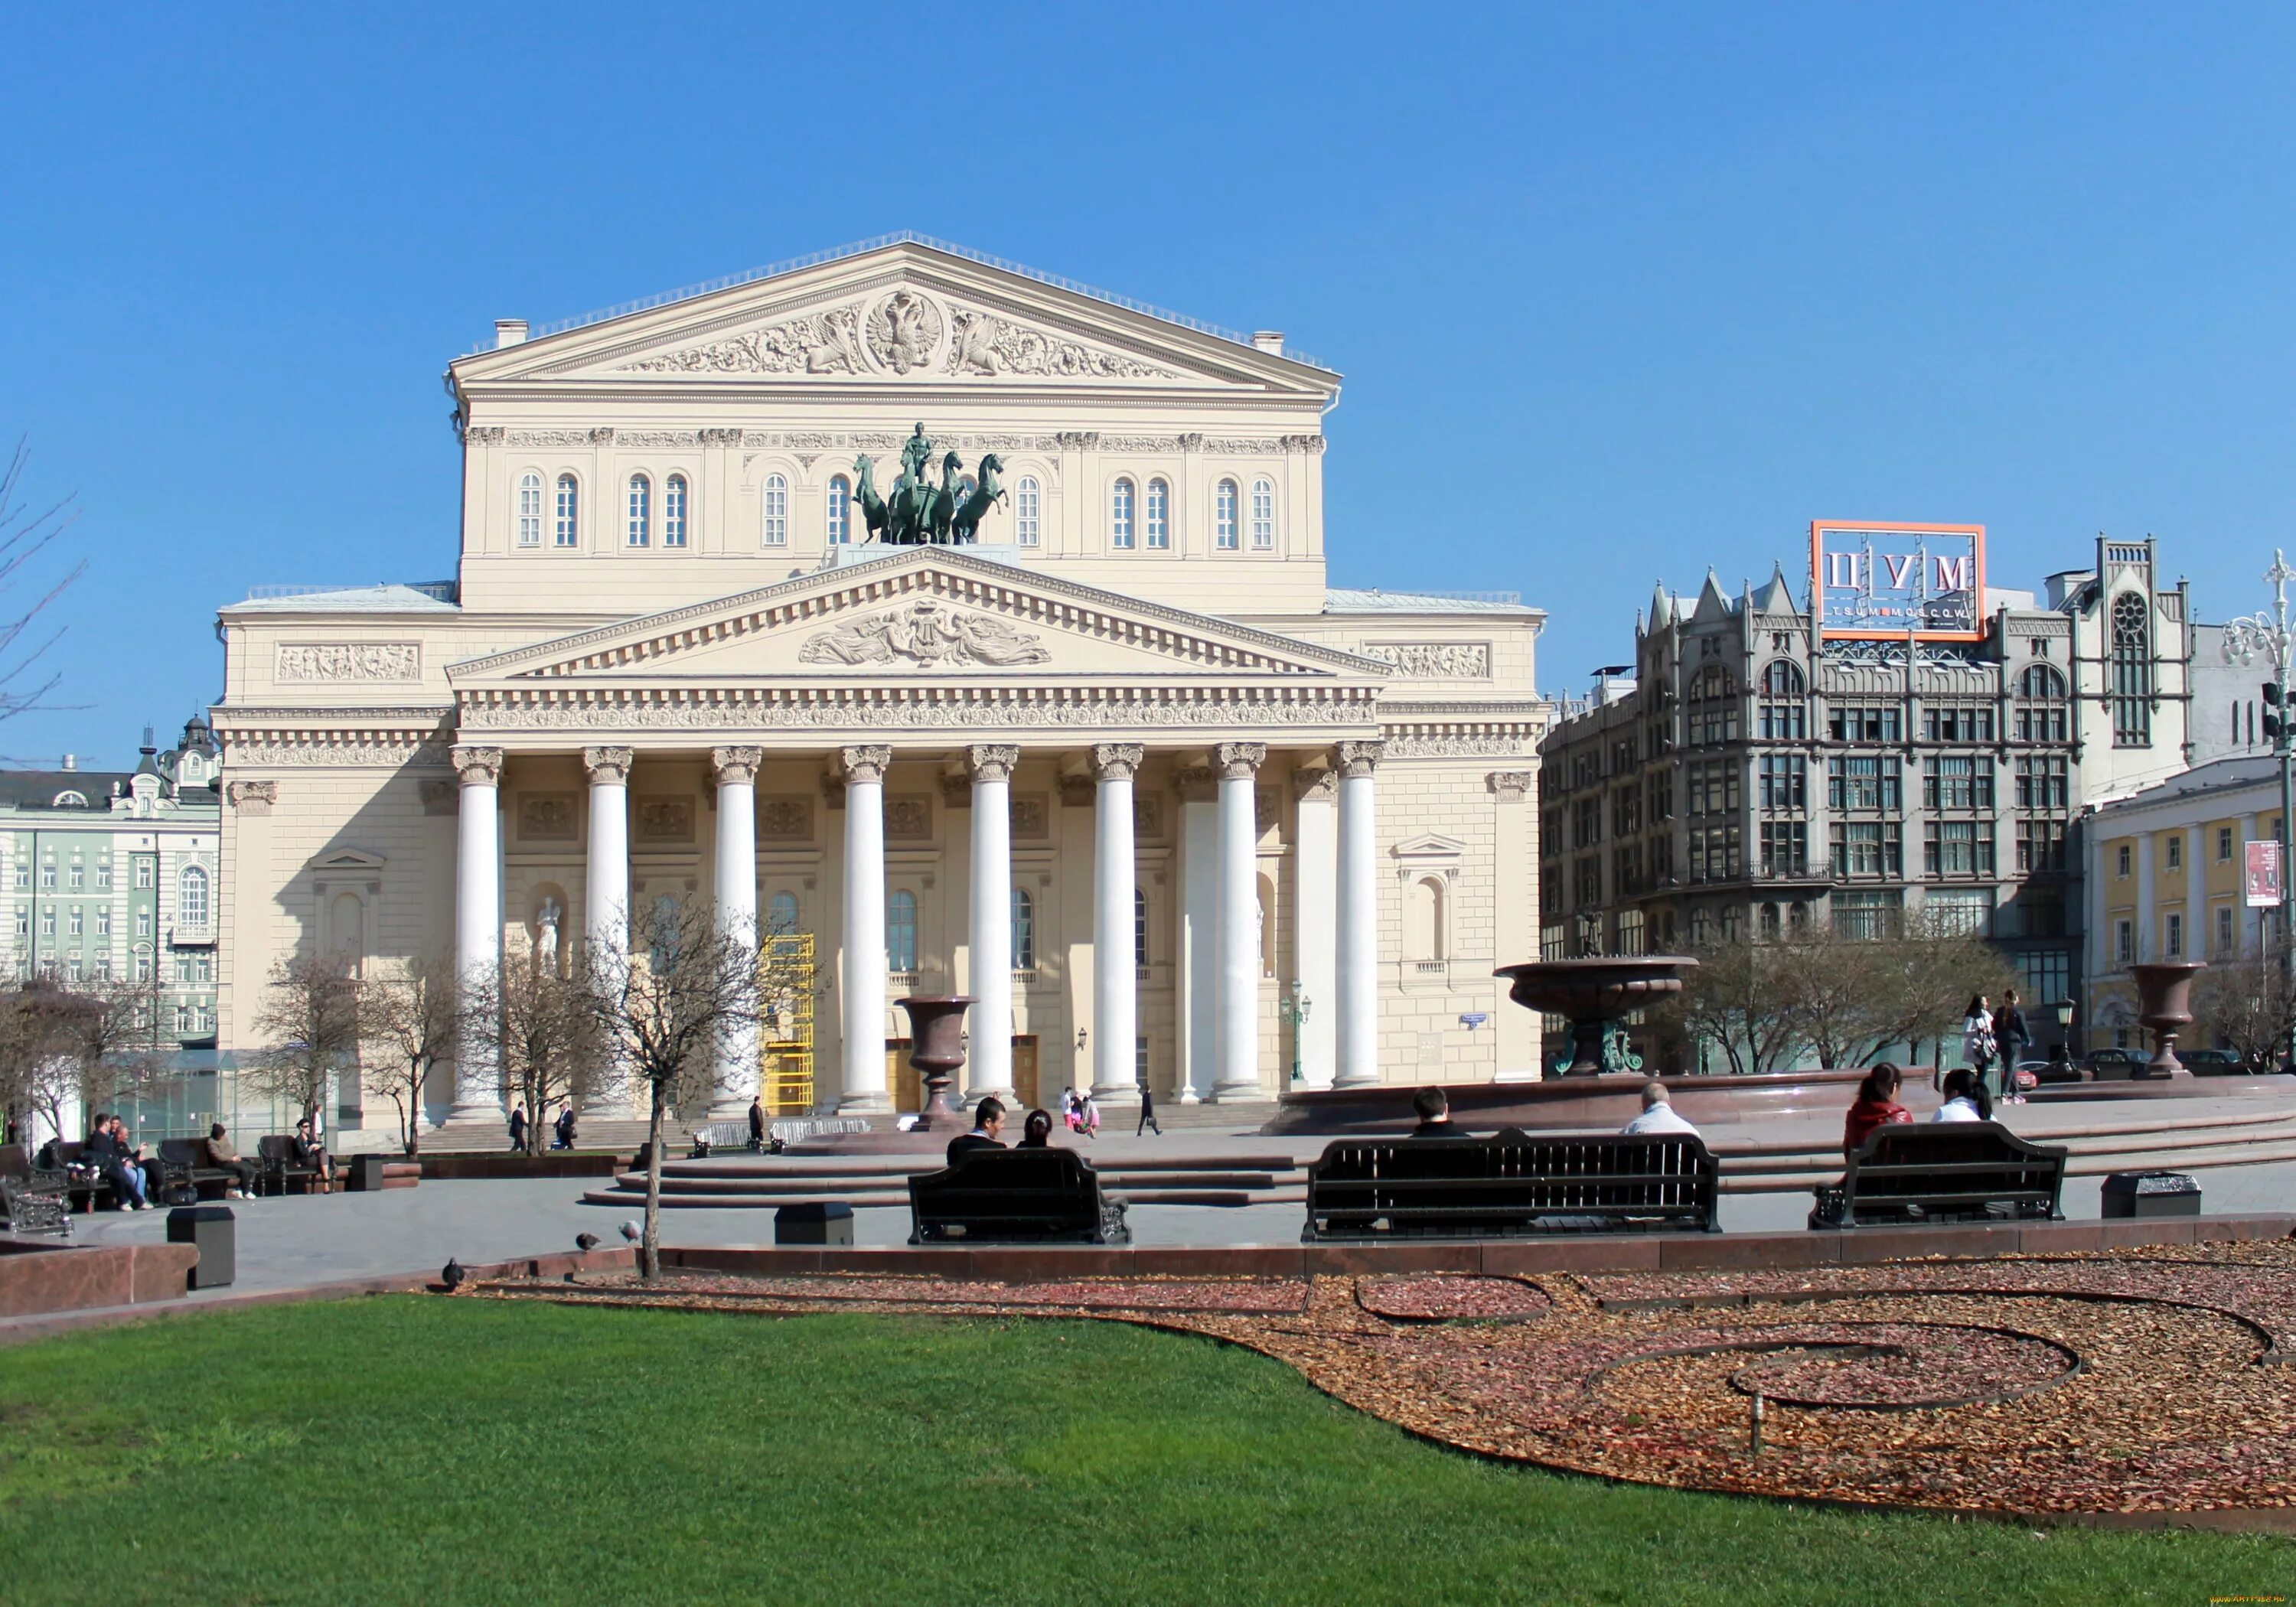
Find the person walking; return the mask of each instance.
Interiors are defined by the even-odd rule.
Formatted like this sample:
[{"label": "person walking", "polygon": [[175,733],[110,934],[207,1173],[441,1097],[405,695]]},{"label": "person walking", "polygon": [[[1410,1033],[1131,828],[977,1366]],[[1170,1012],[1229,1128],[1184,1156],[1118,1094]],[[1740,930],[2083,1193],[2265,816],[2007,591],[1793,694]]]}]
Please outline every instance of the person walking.
[{"label": "person walking", "polygon": [[1136,1137],[1152,1128],[1160,1137],[1161,1129],[1155,1114],[1152,1092],[1144,1081],[1139,1084],[1140,1112],[1138,1123],[1136,1128]]},{"label": "person walking", "polygon": [[1993,1018],[1984,995],[1972,996],[1966,1011],[1962,1027],[1964,1041],[1964,1059],[1975,1070],[1980,1083],[1989,1085],[1992,1070],[1997,1053]]},{"label": "person walking", "polygon": [[513,1152],[522,1152],[526,1146],[529,1121],[521,1102],[515,1104],[508,1123],[509,1149]]},{"label": "person walking", "polygon": [[2005,991],[2001,1007],[1995,1016],[1995,1033],[2002,1058],[2002,1103],[2021,1103],[2024,1101],[2018,1080],[2018,1070],[2033,1040],[2014,988]]},{"label": "person walking", "polygon": [[753,1152],[761,1152],[766,1148],[767,1116],[760,1096],[753,1098],[748,1111],[749,1148]]}]

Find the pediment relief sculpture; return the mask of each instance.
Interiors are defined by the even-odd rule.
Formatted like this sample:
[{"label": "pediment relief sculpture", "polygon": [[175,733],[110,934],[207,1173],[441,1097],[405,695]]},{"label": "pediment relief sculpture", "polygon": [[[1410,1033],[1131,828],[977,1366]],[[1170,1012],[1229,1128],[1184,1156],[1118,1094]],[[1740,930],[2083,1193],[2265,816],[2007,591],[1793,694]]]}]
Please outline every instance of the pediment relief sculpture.
[{"label": "pediment relief sculpture", "polygon": [[1022,632],[997,616],[952,610],[931,600],[916,602],[901,610],[842,624],[809,636],[798,656],[803,663],[862,665],[908,662],[923,667],[956,668],[974,666],[998,668],[1047,662],[1052,656],[1037,634]]},{"label": "pediment relief sculpture", "polygon": [[1093,348],[979,310],[959,309],[954,316],[952,339],[943,369],[953,374],[1003,375],[1008,373],[1062,378],[1179,379],[1178,373],[1123,355]]},{"label": "pediment relief sculpture", "polygon": [[622,372],[703,373],[857,373],[864,371],[860,303],[834,307],[704,345],[653,356],[622,365]]}]

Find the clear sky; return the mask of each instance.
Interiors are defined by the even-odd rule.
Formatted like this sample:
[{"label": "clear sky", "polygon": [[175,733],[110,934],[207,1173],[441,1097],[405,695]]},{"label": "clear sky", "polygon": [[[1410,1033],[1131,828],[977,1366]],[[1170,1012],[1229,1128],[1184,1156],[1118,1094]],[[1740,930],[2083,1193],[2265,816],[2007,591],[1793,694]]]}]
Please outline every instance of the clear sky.
[{"label": "clear sky", "polygon": [[33,493],[78,491],[88,575],[55,609],[66,708],[0,728],[0,753],[44,763],[66,750],[125,764],[144,720],[168,731],[219,689],[212,611],[259,582],[357,583],[452,574],[459,490],[440,371],[505,316],[544,321],[898,228],[917,229],[1241,329],[1275,327],[1348,376],[1325,464],[1335,583],[1515,589],[1551,611],[1541,681],[1559,692],[1623,653],[1654,578],[1692,589],[1711,564],[1730,588],[1803,553],[1811,517],[1986,523],[1998,586],[2087,562],[2095,532],[2159,536],[2209,619],[2256,607],[2273,545],[2296,543],[2291,437],[2296,8],[2282,6],[1437,6],[614,7],[0,7],[0,439],[29,438]]}]

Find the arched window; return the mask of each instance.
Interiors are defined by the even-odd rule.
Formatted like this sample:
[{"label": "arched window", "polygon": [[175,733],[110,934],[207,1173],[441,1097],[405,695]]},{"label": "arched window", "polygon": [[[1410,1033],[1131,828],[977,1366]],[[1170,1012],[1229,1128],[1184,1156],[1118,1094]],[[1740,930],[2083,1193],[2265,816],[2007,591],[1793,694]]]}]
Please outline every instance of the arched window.
[{"label": "arched window", "polygon": [[627,491],[627,544],[629,547],[644,547],[651,544],[651,483],[645,475],[638,474],[629,478]]},{"label": "arched window", "polygon": [[1254,480],[1251,504],[1251,545],[1255,551],[1272,551],[1275,544],[1275,488],[1271,480],[1263,478]]},{"label": "arched window", "polygon": [[1800,668],[1791,660],[1776,660],[1766,666],[1761,676],[1761,691],[1764,696],[1803,696],[1806,687],[1805,679]]},{"label": "arched window", "polygon": [[1765,667],[1759,679],[1762,700],[1759,714],[1760,735],[1766,740],[1802,741],[1807,734],[1806,680],[1800,668],[1790,660],[1777,659]]},{"label": "arched window", "polygon": [[762,520],[762,545],[770,547],[785,546],[788,543],[788,481],[780,472],[767,475],[762,489],[761,500]]},{"label": "arched window", "polygon": [[830,545],[846,545],[851,541],[850,511],[851,490],[849,482],[843,475],[832,477],[827,488],[827,540]]},{"label": "arched window", "polygon": [[2149,609],[2145,598],[2131,591],[2116,597],[2112,612],[2112,695],[2115,745],[2120,747],[2148,747],[2151,742],[2152,668],[2149,641]]},{"label": "arched window", "polygon": [[1258,898],[1257,912],[1259,919],[1258,943],[1260,953],[1263,977],[1274,977],[1276,973],[1276,929],[1275,917],[1275,890],[1272,878],[1263,873],[1258,877]]},{"label": "arched window", "polygon": [[542,542],[543,519],[543,480],[538,472],[529,471],[521,480],[518,492],[516,526],[516,544],[521,547],[538,547]]},{"label": "arched window", "polygon": [[558,548],[571,548],[578,545],[578,485],[573,474],[561,474],[556,484],[556,502],[554,542]]},{"label": "arched window", "polygon": [[2020,742],[2062,742],[2067,739],[2069,724],[2066,684],[2062,676],[2050,665],[2038,664],[2029,666],[2018,677],[2014,734]]},{"label": "arched window", "polygon": [[1016,887],[1012,890],[1010,906],[1010,933],[1011,967],[1016,971],[1034,971],[1036,964],[1034,940],[1033,898],[1025,889]]},{"label": "arched window", "polygon": [[1144,890],[1136,887],[1134,896],[1134,942],[1136,968],[1144,968],[1149,965],[1149,927],[1148,903]]},{"label": "arched window", "polygon": [[199,865],[185,865],[179,874],[178,891],[178,923],[184,927],[201,928],[207,925],[209,916],[209,885],[207,871]]},{"label": "arched window", "polygon": [[918,908],[915,893],[905,889],[896,889],[888,898],[886,933],[889,969],[899,972],[914,972],[918,967]]},{"label": "arched window", "polygon": [[1040,545],[1040,487],[1036,478],[1024,476],[1017,483],[1014,493],[1015,541],[1019,546],[1034,547]]},{"label": "arched window", "polygon": [[1135,545],[1135,519],[1136,487],[1129,478],[1119,478],[1114,484],[1111,492],[1110,529],[1111,548],[1119,550],[1129,550]]},{"label": "arched window", "polygon": [[1215,497],[1215,528],[1216,549],[1223,551],[1237,550],[1239,544],[1239,511],[1240,495],[1235,481],[1223,479],[1217,485]]},{"label": "arched window", "polygon": [[1446,918],[1447,890],[1443,878],[1431,874],[1419,879],[1410,886],[1406,931],[1409,955],[1414,961],[1438,963],[1447,959]]},{"label": "arched window", "polygon": [[1169,513],[1169,487],[1161,478],[1150,480],[1146,490],[1144,545],[1151,550],[1168,550],[1170,545]]},{"label": "arched window", "polygon": [[688,482],[682,474],[673,474],[665,481],[662,507],[662,533],[664,547],[685,547],[687,544]]},{"label": "arched window", "polygon": [[785,937],[796,934],[800,929],[800,904],[795,894],[785,890],[775,893],[768,901],[767,931],[769,937]]}]

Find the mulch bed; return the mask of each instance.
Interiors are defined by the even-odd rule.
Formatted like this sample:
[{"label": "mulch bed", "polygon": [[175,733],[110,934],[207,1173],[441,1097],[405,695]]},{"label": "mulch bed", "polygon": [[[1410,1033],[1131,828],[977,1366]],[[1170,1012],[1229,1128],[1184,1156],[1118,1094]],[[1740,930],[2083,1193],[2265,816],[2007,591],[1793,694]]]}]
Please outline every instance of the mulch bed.
[{"label": "mulch bed", "polygon": [[[1482,1454],[1631,1481],[1781,1496],[2003,1513],[2135,1513],[2296,1507],[2296,1367],[2275,1365],[2296,1328],[2296,1241],[1979,1261],[1926,1260],[1820,1269],[1603,1275],[1091,1279],[1024,1284],[872,1275],[791,1277],[677,1275],[647,1285],[624,1275],[589,1275],[578,1283],[501,1281],[465,1286],[465,1295],[793,1314],[827,1308],[1115,1319],[1218,1338],[1283,1360],[1332,1396],[1423,1435]],[[1759,1452],[1751,1443],[1756,1397],[1764,1409]]]}]

